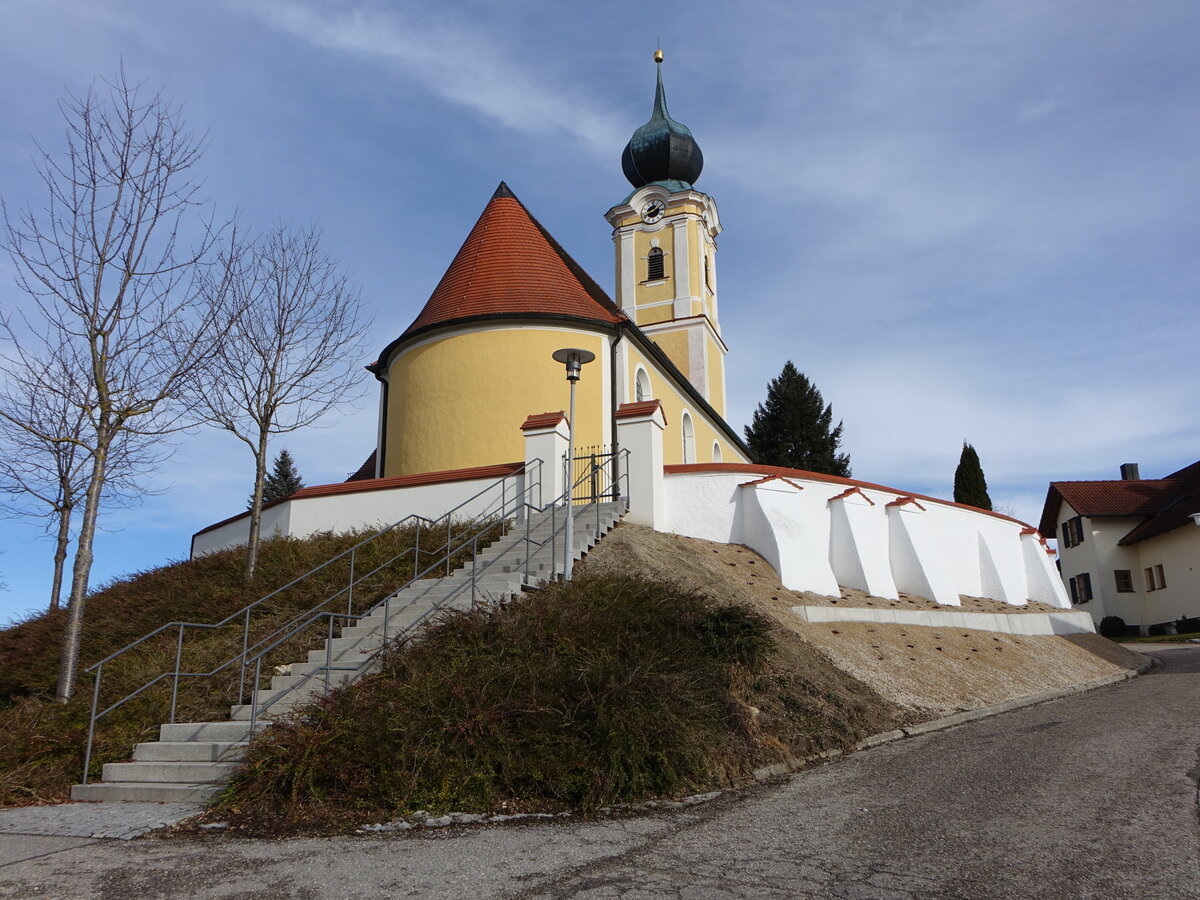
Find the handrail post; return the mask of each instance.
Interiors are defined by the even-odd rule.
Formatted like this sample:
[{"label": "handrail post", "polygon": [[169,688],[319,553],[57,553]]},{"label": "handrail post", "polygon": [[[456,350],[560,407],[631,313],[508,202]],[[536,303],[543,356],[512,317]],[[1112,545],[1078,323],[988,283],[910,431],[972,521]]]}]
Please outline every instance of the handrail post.
[{"label": "handrail post", "polygon": [[245,614],[244,620],[242,650],[240,664],[238,700],[240,704],[245,698],[245,690],[244,685],[246,665],[248,650],[248,635],[249,629],[250,609],[248,608]]},{"label": "handrail post", "polygon": [[329,674],[332,663],[333,618],[331,614],[327,619],[328,623],[328,629],[326,651],[326,661],[324,675],[325,690],[328,692],[329,686]]},{"label": "handrail post", "polygon": [[169,720],[169,724],[174,724],[175,720],[177,696],[180,672],[183,635],[184,624],[180,623],[177,641],[177,648],[173,678]]},{"label": "handrail post", "polygon": [[103,670],[103,661],[97,668],[92,701],[87,743],[85,753],[85,759],[82,784],[88,784],[88,776],[93,746],[97,707]]},{"label": "handrail post", "polygon": [[250,697],[251,703],[250,738],[253,739],[255,729],[257,721],[258,706],[257,702],[258,686],[260,681],[262,657],[260,656],[256,658],[254,680]]},{"label": "handrail post", "polygon": [[350,562],[350,567],[348,591],[347,606],[347,615],[352,614],[352,606],[353,596],[356,553],[356,547],[351,549]]},{"label": "handrail post", "polygon": [[448,577],[451,573],[451,549],[452,545],[451,530],[451,520],[448,514],[447,517],[447,525],[446,554],[446,574]]},{"label": "handrail post", "polygon": [[471,600],[472,607],[474,607],[476,600],[476,596],[477,548],[478,538],[474,537],[472,543],[472,564],[471,587],[472,587]]},{"label": "handrail post", "polygon": [[417,519],[414,549],[414,566],[413,573],[414,577],[420,570],[420,539],[421,519]]},{"label": "handrail post", "polygon": [[384,611],[385,613],[383,625],[383,644],[386,645],[389,637],[390,609],[391,593],[384,599]]},{"label": "handrail post", "polygon": [[526,584],[530,584],[530,525],[532,517],[526,509],[525,519],[526,523],[525,550],[525,565],[524,580]]}]

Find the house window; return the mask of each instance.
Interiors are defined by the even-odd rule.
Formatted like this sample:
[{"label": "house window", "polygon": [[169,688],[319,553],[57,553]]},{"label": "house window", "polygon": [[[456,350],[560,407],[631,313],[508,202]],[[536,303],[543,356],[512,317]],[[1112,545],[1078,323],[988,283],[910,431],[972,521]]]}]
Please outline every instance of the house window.
[{"label": "house window", "polygon": [[684,412],[682,418],[683,460],[685,464],[695,462],[695,438],[692,420],[688,413]]},{"label": "house window", "polygon": [[1061,530],[1063,547],[1070,548],[1078,545],[1084,542],[1084,531],[1082,523],[1082,517],[1077,516],[1062,523]]},{"label": "house window", "polygon": [[1093,596],[1089,573],[1082,573],[1075,576],[1070,579],[1070,591],[1072,603],[1077,605],[1086,603],[1091,600]]},{"label": "house window", "polygon": [[1152,591],[1162,589],[1166,587],[1164,571],[1162,564],[1149,567],[1144,569],[1147,591]]},{"label": "house window", "polygon": [[1116,585],[1116,591],[1120,593],[1129,593],[1135,591],[1132,574],[1131,570],[1114,570],[1115,581]]},{"label": "house window", "polygon": [[718,442],[714,441],[712,452],[712,462],[721,462],[723,457],[721,448]]},{"label": "house window", "polygon": [[639,403],[652,398],[652,392],[649,379],[645,369],[638,367],[635,379],[635,400]]},{"label": "house window", "polygon": [[665,278],[664,271],[664,254],[661,248],[655,247],[650,249],[647,259],[647,281],[661,280]]}]

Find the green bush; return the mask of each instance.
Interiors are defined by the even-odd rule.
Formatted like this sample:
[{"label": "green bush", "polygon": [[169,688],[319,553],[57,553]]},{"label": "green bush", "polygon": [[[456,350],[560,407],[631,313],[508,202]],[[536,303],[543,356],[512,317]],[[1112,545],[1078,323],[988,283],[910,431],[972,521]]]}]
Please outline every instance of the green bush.
[{"label": "green bush", "polygon": [[497,809],[514,802],[530,809],[593,808],[648,796],[676,794],[709,784],[730,760],[746,761],[750,754],[737,721],[739,706],[731,697],[734,684],[773,647],[769,622],[749,609],[721,605],[667,583],[626,576],[584,577],[526,594],[505,605],[448,614],[414,643],[393,649],[382,672],[332,694],[291,721],[279,723],[255,742],[244,769],[222,799],[220,816],[237,813],[258,821],[284,819],[305,804],[395,812]]},{"label": "green bush", "polygon": [[1167,634],[1167,623],[1157,623],[1149,626],[1148,631],[1148,636],[1161,636]]},{"label": "green bush", "polygon": [[1122,637],[1126,636],[1128,632],[1126,623],[1122,617],[1114,615],[1104,616],[1100,623],[1099,632],[1102,636],[1109,638]]},{"label": "green bush", "polygon": [[1200,632],[1200,617],[1192,617],[1184,616],[1176,621],[1176,632],[1179,634],[1190,634]]}]

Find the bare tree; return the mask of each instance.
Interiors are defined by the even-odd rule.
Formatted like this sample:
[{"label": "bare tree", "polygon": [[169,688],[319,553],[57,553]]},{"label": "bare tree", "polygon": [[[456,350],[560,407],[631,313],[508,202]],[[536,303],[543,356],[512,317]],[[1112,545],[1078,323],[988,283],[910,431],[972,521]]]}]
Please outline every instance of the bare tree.
[{"label": "bare tree", "polygon": [[22,329],[5,322],[2,333],[15,345],[7,367],[33,373],[50,364],[61,365],[84,387],[77,401],[85,424],[78,438],[51,434],[3,409],[0,415],[45,441],[77,444],[89,458],[57,692],[58,700],[66,702],[74,692],[96,526],[120,436],[125,432],[152,443],[193,423],[198,381],[220,344],[222,308],[202,288],[201,272],[219,236],[190,172],[201,155],[201,141],[186,130],[177,110],[158,93],[148,97],[122,73],[82,97],[69,96],[61,105],[66,125],[66,148],[57,156],[40,148],[36,166],[47,193],[38,207],[27,205],[13,218],[5,208],[5,243],[17,271],[17,283],[34,301]]},{"label": "bare tree", "polygon": [[361,377],[361,342],[369,321],[364,317],[361,298],[337,262],[321,250],[319,232],[312,226],[296,232],[280,224],[253,242],[243,243],[217,270],[227,280],[212,293],[225,295],[238,311],[214,362],[212,386],[203,398],[212,422],[240,439],[251,451],[255,465],[245,572],[247,582],[254,576],[259,544],[269,436],[292,432],[311,425],[336,405],[348,402]]},{"label": "bare tree", "polygon": [[[85,493],[90,471],[90,457],[84,445],[86,422],[86,405],[80,402],[88,389],[61,365],[4,371],[4,386],[0,394],[0,465],[0,512],[24,519],[43,519],[45,531],[53,535],[55,543],[49,605],[51,612],[59,608],[74,513]],[[152,447],[141,446],[134,436],[123,433],[110,454],[107,502],[132,502],[147,491],[144,484],[137,482],[135,469],[126,463],[152,463],[158,458]]]}]

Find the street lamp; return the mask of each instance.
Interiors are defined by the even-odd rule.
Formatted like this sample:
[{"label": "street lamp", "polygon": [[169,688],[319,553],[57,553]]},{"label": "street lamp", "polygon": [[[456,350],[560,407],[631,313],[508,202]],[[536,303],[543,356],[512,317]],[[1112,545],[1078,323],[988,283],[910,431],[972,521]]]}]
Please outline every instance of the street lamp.
[{"label": "street lamp", "polygon": [[580,376],[582,366],[594,360],[596,355],[589,350],[577,348],[564,348],[555,351],[552,355],[554,360],[564,364],[566,369],[566,377],[570,384],[568,453],[567,453],[565,486],[566,494],[566,517],[564,547],[563,578],[565,582],[571,578],[573,567],[573,541],[574,519],[572,509],[574,449],[575,425],[575,388]]}]

